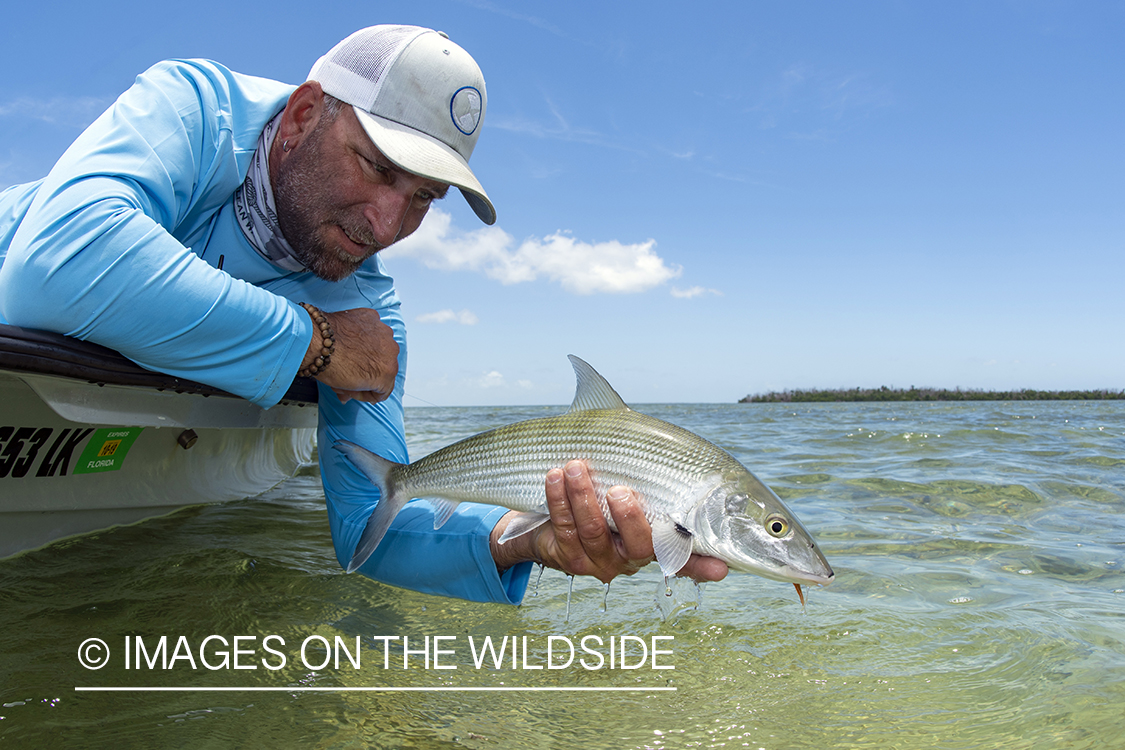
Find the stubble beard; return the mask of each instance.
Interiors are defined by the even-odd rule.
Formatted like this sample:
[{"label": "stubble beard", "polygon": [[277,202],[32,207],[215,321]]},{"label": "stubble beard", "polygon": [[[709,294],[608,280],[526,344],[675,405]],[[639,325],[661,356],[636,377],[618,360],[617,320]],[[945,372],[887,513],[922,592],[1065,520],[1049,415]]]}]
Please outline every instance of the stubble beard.
[{"label": "stubble beard", "polygon": [[[331,206],[325,190],[337,177],[324,167],[320,156],[323,137],[329,125],[322,119],[310,134],[279,168],[275,197],[278,221],[282,234],[291,247],[298,261],[321,279],[336,282],[347,278],[380,249],[363,217],[349,216],[344,212]],[[354,256],[337,243],[327,239],[322,235],[334,225],[339,226],[350,239],[357,244],[369,246],[368,252],[362,257]]]}]

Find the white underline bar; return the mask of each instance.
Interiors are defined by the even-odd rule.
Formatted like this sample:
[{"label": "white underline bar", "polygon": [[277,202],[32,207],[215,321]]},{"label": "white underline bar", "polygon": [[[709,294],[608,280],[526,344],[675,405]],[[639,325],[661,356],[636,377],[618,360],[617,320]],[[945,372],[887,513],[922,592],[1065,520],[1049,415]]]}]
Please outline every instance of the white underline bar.
[{"label": "white underline bar", "polygon": [[657,692],[678,691],[677,687],[452,687],[446,686],[424,687],[163,687],[155,686],[151,687],[77,686],[73,689],[77,692]]}]

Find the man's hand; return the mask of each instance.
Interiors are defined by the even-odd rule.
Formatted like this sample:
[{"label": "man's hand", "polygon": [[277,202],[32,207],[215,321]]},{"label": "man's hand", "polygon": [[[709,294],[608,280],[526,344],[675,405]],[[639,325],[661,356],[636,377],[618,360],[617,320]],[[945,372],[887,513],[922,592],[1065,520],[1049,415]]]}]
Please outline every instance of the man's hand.
[{"label": "man's hand", "polygon": [[[546,493],[551,521],[529,533],[500,545],[496,542],[514,513],[506,514],[493,530],[491,549],[501,571],[523,560],[532,560],[572,575],[589,575],[607,583],[620,574],[632,575],[654,560],[651,530],[638,496],[626,487],[612,487],[607,494],[607,501],[617,532],[611,530],[601,511],[589,472],[584,463],[572,460],[564,469],[553,469],[546,475]],[[715,558],[693,554],[679,574],[700,581],[722,580],[728,572],[726,564]]]},{"label": "man's hand", "polygon": [[[332,388],[342,403],[352,399],[375,403],[383,401],[391,395],[397,374],[399,347],[393,336],[393,330],[383,323],[376,311],[364,307],[332,313],[324,313],[335,333],[335,346],[328,366],[314,377]],[[320,331],[315,329],[302,367],[313,361],[321,349]]]}]

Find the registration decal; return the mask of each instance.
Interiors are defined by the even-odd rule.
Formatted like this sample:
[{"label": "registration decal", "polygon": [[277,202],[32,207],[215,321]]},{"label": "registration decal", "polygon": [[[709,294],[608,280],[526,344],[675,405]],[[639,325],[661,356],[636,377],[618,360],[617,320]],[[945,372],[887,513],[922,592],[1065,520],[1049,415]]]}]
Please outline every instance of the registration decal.
[{"label": "registration decal", "polygon": [[78,474],[115,471],[121,468],[131,446],[143,430],[143,426],[130,428],[117,428],[99,429],[94,432],[78,460],[72,474]]}]

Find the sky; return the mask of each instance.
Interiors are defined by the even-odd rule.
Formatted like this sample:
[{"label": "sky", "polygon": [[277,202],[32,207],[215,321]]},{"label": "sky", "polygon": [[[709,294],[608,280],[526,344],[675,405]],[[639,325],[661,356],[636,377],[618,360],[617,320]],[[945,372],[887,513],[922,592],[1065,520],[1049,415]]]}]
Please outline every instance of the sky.
[{"label": "sky", "polygon": [[108,1],[19,4],[5,10],[0,50],[0,187],[42,178],[69,143],[147,67],[164,58],[205,56],[242,72],[300,84],[315,60],[349,32],[374,23],[408,23],[443,30],[478,60],[487,81],[488,110],[471,164],[499,212],[496,226],[484,227],[455,190],[437,205],[414,236],[383,252],[399,291],[410,337],[406,405],[567,404],[575,384],[566,354],[577,354],[598,369],[629,403],[736,401],[747,394],[796,388],[887,387],[1087,389],[1125,387],[1125,4],[1099,1],[801,2],[519,2],[504,0],[297,3],[201,0],[190,4]]}]

